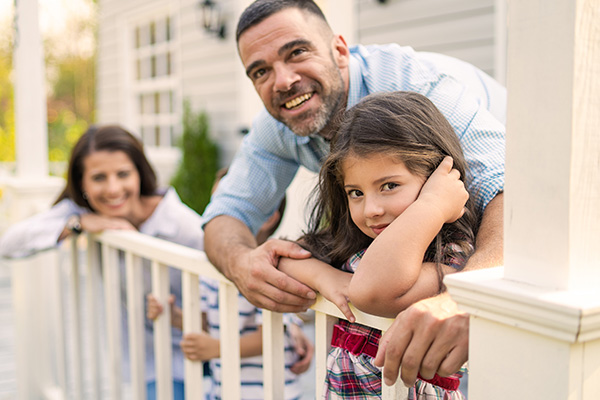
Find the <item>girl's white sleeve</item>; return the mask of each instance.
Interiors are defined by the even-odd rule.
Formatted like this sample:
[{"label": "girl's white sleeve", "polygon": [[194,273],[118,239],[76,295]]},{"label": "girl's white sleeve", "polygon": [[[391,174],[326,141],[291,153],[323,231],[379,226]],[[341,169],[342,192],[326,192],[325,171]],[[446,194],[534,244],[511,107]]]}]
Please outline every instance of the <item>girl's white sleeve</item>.
[{"label": "girl's white sleeve", "polygon": [[35,253],[44,250],[56,247],[58,244],[58,239],[64,228],[69,217],[74,214],[80,214],[83,210],[77,206],[69,199],[65,199],[47,211],[38,214],[17,223],[9,227],[0,238],[0,256],[7,258],[21,258]]}]

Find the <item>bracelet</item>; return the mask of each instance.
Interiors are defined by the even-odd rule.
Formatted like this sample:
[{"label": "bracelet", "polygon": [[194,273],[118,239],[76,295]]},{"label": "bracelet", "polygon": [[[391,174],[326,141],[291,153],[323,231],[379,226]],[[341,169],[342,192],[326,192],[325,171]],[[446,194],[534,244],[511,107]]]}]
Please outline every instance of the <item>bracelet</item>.
[{"label": "bracelet", "polygon": [[81,220],[80,215],[76,214],[73,214],[67,221],[67,222],[66,226],[69,231],[74,234],[77,235],[81,234],[83,230],[81,224]]}]

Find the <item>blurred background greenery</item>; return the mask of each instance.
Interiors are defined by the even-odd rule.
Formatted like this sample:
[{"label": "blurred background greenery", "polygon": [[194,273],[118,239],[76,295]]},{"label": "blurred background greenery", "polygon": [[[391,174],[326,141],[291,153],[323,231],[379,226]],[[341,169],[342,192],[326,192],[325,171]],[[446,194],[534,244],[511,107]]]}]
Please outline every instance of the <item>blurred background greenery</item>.
[{"label": "blurred background greenery", "polygon": [[[71,2],[72,8],[59,10],[62,21],[57,21],[56,15],[50,15],[50,21],[41,21],[45,52],[48,130],[49,161],[59,167],[50,167],[50,173],[62,175],[64,167],[60,165],[68,161],[70,150],[79,137],[95,120],[95,65],[96,43],[96,5],[94,0],[79,0]],[[12,57],[14,34],[14,10],[10,8],[3,9],[0,18],[0,161],[6,170],[10,170],[15,160],[15,129]]]}]

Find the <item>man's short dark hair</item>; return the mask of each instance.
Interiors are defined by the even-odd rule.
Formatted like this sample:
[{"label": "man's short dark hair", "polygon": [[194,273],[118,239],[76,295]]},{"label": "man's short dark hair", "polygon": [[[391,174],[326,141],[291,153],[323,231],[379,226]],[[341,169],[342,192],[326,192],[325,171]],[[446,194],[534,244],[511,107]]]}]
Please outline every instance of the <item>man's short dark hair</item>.
[{"label": "man's short dark hair", "polygon": [[318,17],[327,23],[326,18],[319,6],[312,0],[256,0],[244,10],[239,19],[236,31],[236,42],[239,41],[240,36],[249,28],[260,23],[265,19],[278,12],[288,8],[296,8],[300,10],[308,12]]}]

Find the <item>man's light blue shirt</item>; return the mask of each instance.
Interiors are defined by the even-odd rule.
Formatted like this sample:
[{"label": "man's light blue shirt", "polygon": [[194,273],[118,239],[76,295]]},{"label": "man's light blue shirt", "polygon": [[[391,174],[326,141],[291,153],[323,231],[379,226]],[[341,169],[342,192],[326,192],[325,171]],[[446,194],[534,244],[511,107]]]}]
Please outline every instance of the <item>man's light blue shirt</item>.
[{"label": "man's light blue shirt", "polygon": [[[355,46],[350,49],[350,79],[347,109],[353,106],[370,93],[392,91],[410,91],[424,94],[438,107],[453,127],[460,140],[469,168],[469,190],[481,212],[495,195],[503,190],[504,180],[506,92],[503,87],[474,66],[456,59],[433,53],[417,53],[412,48],[389,45]],[[319,136],[300,137],[272,117],[264,108],[253,122],[251,131],[244,139],[233,161],[228,173],[220,183],[203,215],[204,224],[219,215],[228,215],[237,218],[248,226],[254,234],[278,206],[300,165],[314,172],[318,172],[322,162],[329,152],[329,143]]]}]

